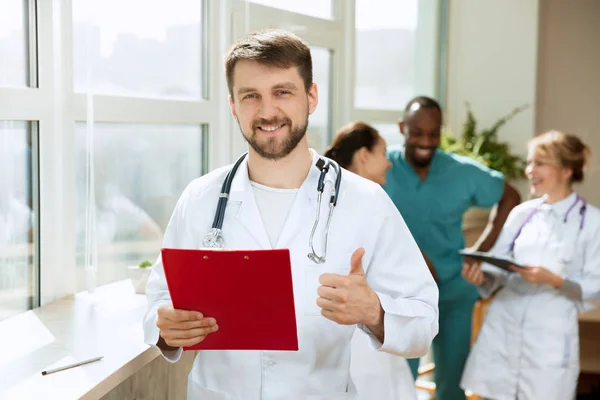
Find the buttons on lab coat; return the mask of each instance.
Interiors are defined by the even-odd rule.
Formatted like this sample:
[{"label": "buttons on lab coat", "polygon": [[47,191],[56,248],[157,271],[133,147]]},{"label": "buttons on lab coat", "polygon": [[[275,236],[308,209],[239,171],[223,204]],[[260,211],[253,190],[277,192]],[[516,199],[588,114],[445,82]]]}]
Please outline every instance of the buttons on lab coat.
[{"label": "buttons on lab coat", "polygon": [[276,365],[276,361],[275,361],[271,358],[268,356],[263,356],[263,365],[265,365],[269,367],[274,367],[272,366]]}]

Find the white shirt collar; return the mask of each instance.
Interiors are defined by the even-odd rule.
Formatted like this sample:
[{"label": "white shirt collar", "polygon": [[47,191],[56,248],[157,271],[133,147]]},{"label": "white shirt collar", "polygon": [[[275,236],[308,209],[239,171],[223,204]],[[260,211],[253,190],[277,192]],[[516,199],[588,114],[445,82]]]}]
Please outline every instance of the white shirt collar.
[{"label": "white shirt collar", "polygon": [[572,192],[572,193],[563,199],[551,204],[546,203],[546,196],[545,196],[542,204],[540,209],[545,210],[552,211],[558,215],[559,217],[564,218],[569,211],[578,199],[578,196],[576,192]]},{"label": "white shirt collar", "polygon": [[[253,195],[252,187],[249,179],[247,159],[248,160],[247,156],[241,163],[232,183],[229,200],[234,201],[241,201],[248,195]],[[317,189],[316,191],[317,184],[320,174],[320,170],[316,167],[316,163],[321,157],[313,148],[308,148],[313,158],[312,165],[306,178],[302,186],[309,186],[308,194],[311,200],[316,200],[317,196]]]}]

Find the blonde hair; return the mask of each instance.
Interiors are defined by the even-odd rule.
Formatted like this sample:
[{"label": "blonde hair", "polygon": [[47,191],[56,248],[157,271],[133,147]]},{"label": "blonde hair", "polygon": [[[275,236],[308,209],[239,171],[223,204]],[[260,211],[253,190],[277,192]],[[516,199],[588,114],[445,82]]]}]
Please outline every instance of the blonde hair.
[{"label": "blonde hair", "polygon": [[550,157],[557,161],[561,166],[572,170],[571,182],[582,182],[584,178],[584,171],[588,166],[591,153],[589,147],[585,144],[575,135],[553,130],[537,136],[530,140],[529,144],[529,148],[539,154],[546,157]]}]

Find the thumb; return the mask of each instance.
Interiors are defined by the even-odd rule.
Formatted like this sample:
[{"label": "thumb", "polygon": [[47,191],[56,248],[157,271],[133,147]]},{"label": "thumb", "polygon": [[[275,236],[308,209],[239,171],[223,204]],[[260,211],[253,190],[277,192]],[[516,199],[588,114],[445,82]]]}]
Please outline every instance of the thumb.
[{"label": "thumb", "polygon": [[364,248],[359,248],[352,254],[351,259],[351,265],[349,274],[352,275],[364,275],[364,271],[362,265],[362,257],[364,256],[365,252]]}]

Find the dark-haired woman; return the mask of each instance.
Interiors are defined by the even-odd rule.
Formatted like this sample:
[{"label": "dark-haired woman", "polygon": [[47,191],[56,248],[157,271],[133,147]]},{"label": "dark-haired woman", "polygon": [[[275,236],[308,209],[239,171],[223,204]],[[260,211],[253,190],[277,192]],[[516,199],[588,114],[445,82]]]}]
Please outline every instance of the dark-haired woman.
[{"label": "dark-haired woman", "polygon": [[344,126],[338,131],[331,147],[325,152],[325,156],[334,160],[342,167],[363,177],[373,181],[381,185],[385,184],[386,174],[391,165],[386,156],[386,142],[380,135],[376,129],[363,122],[353,122]]}]

